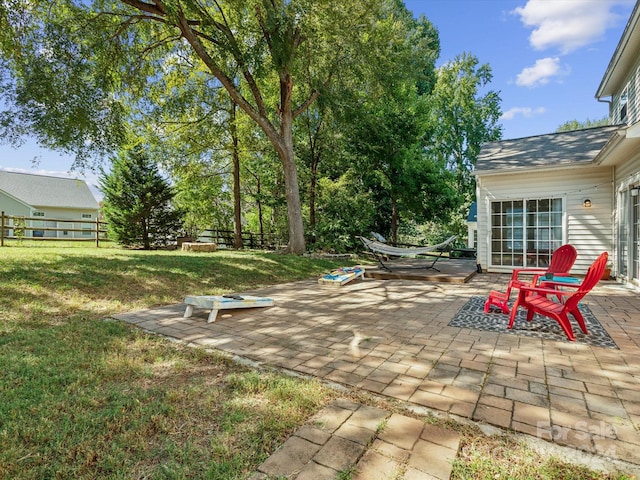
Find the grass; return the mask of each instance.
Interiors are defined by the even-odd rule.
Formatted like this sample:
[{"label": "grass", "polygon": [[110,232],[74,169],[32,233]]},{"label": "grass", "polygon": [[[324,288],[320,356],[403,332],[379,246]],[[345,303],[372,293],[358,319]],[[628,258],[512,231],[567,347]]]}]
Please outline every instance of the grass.
[{"label": "grass", "polygon": [[531,449],[522,441],[510,436],[495,436],[487,437],[480,433],[476,426],[447,425],[461,432],[461,445],[454,466],[451,480],[511,479],[588,480],[596,479],[603,480],[629,480],[633,478],[621,473],[615,473],[595,472],[584,466],[567,463],[557,456],[551,455],[543,455]]},{"label": "grass", "polygon": [[[214,352],[184,346],[137,330],[128,324],[103,320],[111,314],[181,301],[186,294],[218,294],[250,290],[277,283],[313,277],[338,265],[333,261],[259,252],[218,252],[211,254],[131,251],[96,247],[11,244],[0,251],[0,479],[94,479],[98,478],[193,479],[246,479],[298,426],[338,394],[320,383],[243,367]],[[451,423],[464,434],[453,477],[457,479],[511,478],[516,479],[543,478],[556,479],[627,478],[603,475],[534,454],[524,446],[504,439],[487,437],[472,428]],[[340,473],[345,480],[355,473],[350,469]],[[358,394],[359,401],[372,401],[363,394]]]},{"label": "grass", "polygon": [[259,373],[237,365],[218,354],[182,346],[142,332],[124,323],[102,321],[108,315],[156,305],[181,302],[186,294],[216,294],[247,290],[285,281],[308,278],[335,266],[334,262],[261,252],[201,254],[174,252],[150,252],[84,247],[6,246],[0,253],[0,479],[85,478],[243,478],[260,464],[300,424],[335,394],[320,384],[263,372]]}]

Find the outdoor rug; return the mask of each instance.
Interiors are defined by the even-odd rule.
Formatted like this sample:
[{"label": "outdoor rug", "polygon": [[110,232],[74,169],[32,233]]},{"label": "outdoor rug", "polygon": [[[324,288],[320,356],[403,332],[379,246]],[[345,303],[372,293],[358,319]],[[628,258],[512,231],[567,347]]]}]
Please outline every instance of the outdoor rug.
[{"label": "outdoor rug", "polygon": [[[493,308],[489,313],[484,313],[484,304],[487,297],[474,296],[463,306],[450,322],[449,326],[489,331],[533,337],[557,341],[567,342],[568,340],[564,332],[555,320],[536,314],[530,322],[526,322],[526,310],[520,308],[517,313],[513,329],[507,329],[509,316],[501,313]],[[586,305],[579,303],[579,308],[584,318],[589,334],[585,335],[581,330],[576,321],[570,316],[577,343],[580,343],[607,348],[619,348]]]}]

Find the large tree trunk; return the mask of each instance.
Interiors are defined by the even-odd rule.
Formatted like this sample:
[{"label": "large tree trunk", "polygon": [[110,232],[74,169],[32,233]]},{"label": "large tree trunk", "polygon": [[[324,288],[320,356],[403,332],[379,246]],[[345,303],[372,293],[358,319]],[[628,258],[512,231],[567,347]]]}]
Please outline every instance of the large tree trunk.
[{"label": "large tree trunk", "polygon": [[[264,132],[274,146],[283,165],[289,226],[289,237],[288,252],[300,254],[306,252],[300,195],[293,146],[292,130],[294,114],[292,106],[293,79],[283,64],[279,70],[280,84],[280,104],[278,110],[280,123],[279,128],[271,123],[260,91],[254,79],[248,70],[243,70],[243,75],[256,101],[257,108],[251,105],[241,94],[231,77],[226,74],[209,54],[192,28],[188,19],[180,13],[177,25],[185,38],[194,49],[196,53],[227,91],[235,103],[254,120]],[[144,8],[141,3],[134,0],[123,0],[126,4],[157,14],[166,15],[164,8]],[[305,110],[317,97],[318,93],[314,92],[296,111],[296,115]],[[290,41],[294,49],[300,41],[300,36],[298,31]],[[246,67],[244,60],[239,53],[236,60],[242,65],[242,68]],[[223,29],[226,35],[233,35],[229,30]]]},{"label": "large tree trunk", "polygon": [[288,250],[292,253],[304,253],[306,250],[300,197],[296,165],[293,156],[293,147],[290,151],[290,156],[282,159],[284,172],[287,207],[289,223],[289,239]]},{"label": "large tree trunk", "polygon": [[296,253],[300,254],[306,251],[302,213],[297,172],[293,148],[291,127],[289,125],[288,130],[288,138],[284,138],[283,147],[279,152],[283,167],[285,184],[285,192],[287,204],[289,235],[288,251],[291,253]]},{"label": "large tree trunk", "polygon": [[318,168],[321,154],[320,152],[320,148],[317,148],[318,140],[322,126],[322,122],[314,129],[312,130],[308,115],[307,118],[307,124],[309,144],[310,167],[309,194],[309,227],[313,236],[313,242],[316,242],[316,214],[315,210],[317,181]]},{"label": "large tree trunk", "polygon": [[281,100],[280,107],[280,141],[276,147],[283,166],[285,185],[285,191],[289,223],[289,237],[288,252],[301,254],[306,251],[305,239],[297,171],[294,153],[293,136],[293,123],[292,100],[293,81],[289,73],[281,76],[280,87]]},{"label": "large tree trunk", "polygon": [[231,111],[230,110],[231,116],[230,129],[232,141],[233,176],[234,184],[233,192],[234,204],[234,239],[233,243],[235,249],[243,249],[242,230],[241,199],[240,188],[240,166],[238,140],[236,118],[236,112],[237,106],[235,102],[232,102]]}]

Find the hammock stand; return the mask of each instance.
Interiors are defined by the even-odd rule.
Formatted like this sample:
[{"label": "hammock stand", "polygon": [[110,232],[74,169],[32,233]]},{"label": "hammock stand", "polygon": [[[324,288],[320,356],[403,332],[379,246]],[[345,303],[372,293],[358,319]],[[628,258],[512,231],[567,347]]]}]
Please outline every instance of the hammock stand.
[{"label": "hammock stand", "polygon": [[[390,272],[392,271],[383,261],[383,257],[409,257],[419,255],[423,255],[435,257],[431,264],[424,267],[412,267],[415,268],[421,268],[432,269],[440,273],[440,270],[435,267],[436,262],[441,258],[445,251],[450,251],[452,242],[458,237],[455,234],[440,244],[421,247],[404,248],[392,246],[385,243],[372,240],[362,237],[358,237],[362,241],[364,245],[374,256],[382,268]],[[440,252],[437,255],[431,252]]]}]

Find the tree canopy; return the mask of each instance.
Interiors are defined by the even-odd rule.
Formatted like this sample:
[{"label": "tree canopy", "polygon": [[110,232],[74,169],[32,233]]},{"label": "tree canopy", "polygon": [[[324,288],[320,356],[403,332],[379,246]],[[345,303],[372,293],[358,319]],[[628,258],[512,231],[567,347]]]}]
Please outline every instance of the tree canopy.
[{"label": "tree canopy", "polygon": [[53,9],[43,2],[21,3],[6,0],[0,13],[5,28],[0,41],[3,51],[12,53],[6,65],[15,75],[4,98],[17,107],[13,112],[23,112],[19,117],[3,116],[3,123],[14,139],[27,130],[34,131],[40,140],[53,146],[85,153],[89,150],[108,150],[123,140],[122,116],[132,104],[144,105],[147,85],[164,80],[167,72],[196,68],[209,88],[224,88],[232,99],[266,135],[282,162],[289,223],[289,249],[297,254],[305,250],[305,243],[297,173],[293,147],[293,120],[307,109],[338,72],[345,72],[362,60],[361,52],[376,30],[376,21],[398,5],[372,0],[345,2],[306,0],[210,0],[94,0],[88,7],[82,1],[60,0]]},{"label": "tree canopy", "polygon": [[576,119],[571,120],[564,123],[559,126],[556,131],[558,133],[601,126],[606,126],[610,124],[609,116],[602,117],[604,118],[594,120],[588,119],[581,122]]},{"label": "tree canopy", "polygon": [[431,113],[428,132],[433,140],[429,148],[431,154],[447,164],[450,169],[456,173],[458,186],[468,193],[474,188],[471,173],[483,142],[499,140],[502,134],[502,128],[498,123],[501,114],[499,93],[492,90],[483,91],[492,79],[491,67],[487,64],[481,64],[476,57],[468,53],[463,53],[437,70],[437,78],[429,99]]},{"label": "tree canopy", "polygon": [[[471,192],[471,171],[481,142],[498,138],[499,96],[494,92],[482,93],[491,78],[490,68],[466,54],[436,70],[435,63],[440,51],[437,31],[425,17],[415,19],[401,0],[365,0],[357,2],[326,0],[58,0],[54,3],[0,0],[0,106],[0,140],[18,144],[25,135],[33,135],[44,146],[76,154],[78,167],[109,156],[133,137],[146,139],[146,150],[173,175],[179,192],[178,201],[190,211],[190,223],[217,225],[233,220],[237,234],[242,223],[286,230],[289,251],[299,253],[306,250],[305,230],[331,232],[329,225],[337,223],[324,212],[344,212],[343,228],[384,226],[395,234],[400,218],[418,221],[445,217],[460,201],[452,191]],[[331,197],[321,190],[343,190],[335,198],[357,197],[362,205],[377,205],[356,222],[346,219],[348,209],[330,207]],[[206,186],[206,195],[194,195],[189,186]],[[216,195],[215,209],[205,205],[209,195]],[[352,230],[341,234],[341,238],[366,232]]]}]

